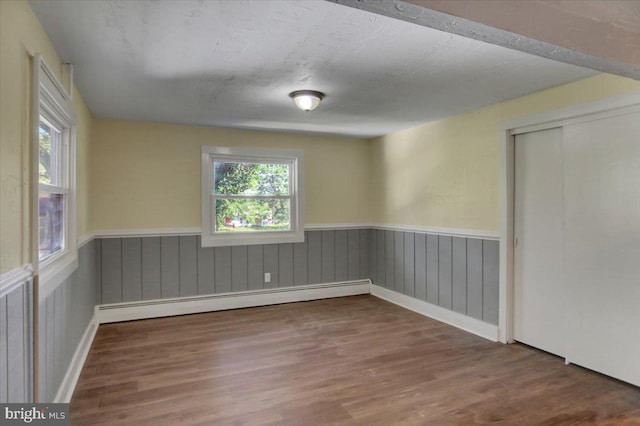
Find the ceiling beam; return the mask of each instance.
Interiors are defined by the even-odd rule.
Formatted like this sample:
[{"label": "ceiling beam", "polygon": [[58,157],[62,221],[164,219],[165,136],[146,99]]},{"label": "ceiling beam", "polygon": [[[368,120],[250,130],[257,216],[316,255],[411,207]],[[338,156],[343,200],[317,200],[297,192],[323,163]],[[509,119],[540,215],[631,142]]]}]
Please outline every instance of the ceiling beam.
[{"label": "ceiling beam", "polygon": [[335,3],[360,9],[424,26],[562,62],[640,80],[640,1],[630,0],[531,0],[525,1],[495,0],[327,0]]}]

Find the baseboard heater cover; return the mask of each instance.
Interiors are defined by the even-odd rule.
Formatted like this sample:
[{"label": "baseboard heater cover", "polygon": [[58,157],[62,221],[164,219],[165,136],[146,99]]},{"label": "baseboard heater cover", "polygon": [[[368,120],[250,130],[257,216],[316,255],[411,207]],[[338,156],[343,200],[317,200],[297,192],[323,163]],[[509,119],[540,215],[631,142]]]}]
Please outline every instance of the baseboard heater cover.
[{"label": "baseboard heater cover", "polygon": [[288,287],[284,287],[238,292],[164,299],[106,304],[96,306],[97,319],[99,324],[134,320],[199,313],[242,308],[322,299],[372,293],[370,280],[360,280]]}]

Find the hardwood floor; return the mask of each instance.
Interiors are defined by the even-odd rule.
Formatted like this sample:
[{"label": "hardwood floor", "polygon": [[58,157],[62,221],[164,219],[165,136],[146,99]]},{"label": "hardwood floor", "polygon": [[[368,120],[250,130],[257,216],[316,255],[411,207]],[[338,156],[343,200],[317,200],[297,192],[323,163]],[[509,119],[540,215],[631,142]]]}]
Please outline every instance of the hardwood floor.
[{"label": "hardwood floor", "polygon": [[353,297],[103,325],[99,329],[71,402],[71,423],[75,425],[302,425],[342,424],[377,425],[404,424],[453,425],[487,424],[530,425],[640,425],[640,389],[572,365],[565,366],[563,360],[520,344],[502,346],[370,296]]}]

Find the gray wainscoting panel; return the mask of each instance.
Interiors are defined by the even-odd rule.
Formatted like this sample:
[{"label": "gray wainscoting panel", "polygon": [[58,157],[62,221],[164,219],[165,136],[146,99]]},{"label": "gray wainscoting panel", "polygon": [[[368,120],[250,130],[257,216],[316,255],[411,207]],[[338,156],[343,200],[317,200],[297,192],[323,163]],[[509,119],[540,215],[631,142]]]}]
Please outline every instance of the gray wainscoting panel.
[{"label": "gray wainscoting panel", "polygon": [[47,305],[46,300],[39,302],[38,313],[38,331],[39,329],[38,339],[39,353],[38,366],[40,374],[39,377],[39,395],[47,395],[47,389],[46,360],[47,360],[46,353],[46,339],[47,333],[46,334],[47,315]]},{"label": "gray wainscoting panel", "polygon": [[89,322],[94,315],[95,307],[99,300],[99,271],[97,259],[99,259],[96,248],[100,245],[96,241],[92,241],[80,247],[79,254],[78,270],[69,277],[68,282],[69,287],[67,292],[68,300],[67,314],[69,318],[67,331],[70,331],[72,336],[68,341],[69,357],[72,357],[75,351],[75,342],[80,340],[86,329]]},{"label": "gray wainscoting panel", "polygon": [[54,322],[53,326],[54,330],[53,336],[55,350],[54,357],[54,374],[53,379],[55,383],[61,383],[64,375],[64,366],[65,356],[63,349],[65,346],[65,318],[63,290],[69,284],[66,282],[57,287],[52,295],[55,308],[54,311]]},{"label": "gray wainscoting panel", "polygon": [[483,321],[498,325],[499,311],[499,257],[499,242],[486,240],[483,243]]},{"label": "gray wainscoting panel", "polygon": [[7,402],[24,402],[26,399],[28,386],[27,377],[27,366],[25,365],[26,333],[25,333],[27,325],[25,313],[27,298],[27,282],[25,284],[13,290],[4,297],[6,300],[6,319],[7,331],[6,329],[7,371],[2,373],[7,375]]},{"label": "gray wainscoting panel", "polygon": [[294,285],[294,266],[293,243],[287,243],[285,244],[279,244],[278,263],[279,263],[278,270],[278,275],[279,279],[278,284],[279,287],[290,287]]},{"label": "gray wainscoting panel", "polygon": [[404,233],[400,231],[394,231],[394,283],[395,291],[402,293],[404,292]]},{"label": "gray wainscoting panel", "polygon": [[170,298],[180,296],[180,283],[179,285],[180,276],[179,241],[179,237],[175,236],[169,236],[161,238],[161,294],[163,298]]},{"label": "gray wainscoting panel", "polygon": [[[373,231],[365,229],[305,231],[305,242],[293,243],[223,247],[201,247],[200,236],[143,237],[109,238],[96,240],[102,274],[100,289],[103,303],[108,303],[221,293],[361,279],[370,278],[370,264],[376,264],[370,258],[370,235]],[[263,275],[267,272],[271,274],[271,283],[265,283]]]},{"label": "gray wainscoting panel", "polygon": [[252,245],[248,247],[248,257],[247,261],[248,273],[248,289],[251,290],[263,289],[264,279],[264,262],[263,245]]},{"label": "gray wainscoting panel", "polygon": [[334,281],[339,282],[346,281],[348,278],[348,231],[344,230],[335,231],[335,255],[334,259],[335,265],[335,272]]},{"label": "gray wainscoting panel", "polygon": [[214,266],[215,276],[214,280],[215,284],[215,293],[225,293],[230,292],[232,288],[231,281],[231,247],[215,247],[215,252],[214,256],[215,260],[215,268]]},{"label": "gray wainscoting panel", "polygon": [[309,284],[313,284],[322,283],[322,236],[321,232],[306,232],[307,248],[307,260],[308,280]]},{"label": "gray wainscoting panel", "polygon": [[455,237],[452,240],[452,310],[467,315],[467,286],[466,282],[467,270],[466,258],[467,248],[467,238]]},{"label": "gray wainscoting panel", "polygon": [[475,238],[455,237],[417,232],[408,232],[373,230],[368,249],[372,252],[370,274],[373,283],[412,297],[497,325],[498,321],[498,277],[499,245],[498,241]]},{"label": "gray wainscoting panel", "polygon": [[47,320],[45,329],[46,331],[46,347],[45,351],[40,350],[40,356],[46,356],[46,371],[40,373],[40,375],[46,375],[47,386],[45,394],[40,395],[42,401],[53,401],[56,393],[57,388],[55,380],[55,365],[54,361],[56,356],[55,335],[55,310],[56,308],[53,293],[47,297],[45,302],[47,306]]},{"label": "gray wainscoting panel", "polygon": [[386,278],[386,258],[385,254],[386,248],[386,243],[385,239],[386,233],[382,230],[375,230],[377,251],[376,259],[373,265],[377,268],[377,281],[381,286],[387,287]]},{"label": "gray wainscoting panel", "polygon": [[248,290],[248,253],[247,246],[233,246],[231,253],[232,266],[231,269],[231,283],[233,292],[240,291],[244,291]]},{"label": "gray wainscoting panel", "polygon": [[483,302],[483,241],[479,239],[467,239],[467,315],[477,319],[482,320]]},{"label": "gray wainscoting panel", "polygon": [[146,237],[141,239],[142,251],[142,296],[144,300],[158,299],[161,298],[161,248],[159,237]]},{"label": "gray wainscoting panel", "polygon": [[108,238],[101,240],[101,253],[102,275],[101,280],[102,284],[101,289],[101,303],[104,304],[122,302],[122,242],[120,238]]},{"label": "gray wainscoting panel", "polygon": [[308,284],[308,252],[307,247],[308,241],[308,237],[309,236],[305,237],[305,242],[293,244],[293,251],[294,273],[294,285],[298,286]]},{"label": "gray wainscoting panel", "polygon": [[375,230],[370,230],[369,235],[369,269],[370,273],[369,277],[372,283],[380,285],[380,281],[378,277],[377,257],[378,253],[377,248],[377,234]]},{"label": "gray wainscoting panel", "polygon": [[7,300],[6,295],[0,297],[0,373],[0,403],[4,403],[8,402],[8,338],[7,331],[8,333],[7,314]]},{"label": "gray wainscoting panel", "polygon": [[347,231],[347,279],[351,280],[360,279],[360,268],[361,264],[360,253],[360,230],[354,229]]},{"label": "gray wainscoting panel", "polygon": [[439,236],[439,248],[438,252],[439,254],[438,261],[439,283],[438,287],[439,291],[439,305],[448,309],[452,309],[452,240],[450,236]]},{"label": "gray wainscoting panel", "polygon": [[[198,236],[169,237],[151,237],[97,240],[95,252],[99,261],[97,267],[102,303],[114,303],[131,300],[219,293],[370,278],[372,282],[398,292],[497,325],[498,309],[498,241],[474,238],[454,237],[417,232],[366,229],[305,231],[305,241],[301,243],[202,248]],[[268,271],[271,275],[271,283],[264,283],[264,275]]]},{"label": "gray wainscoting panel", "polygon": [[122,301],[137,301],[142,299],[142,244],[140,238],[124,238],[122,241]]},{"label": "gray wainscoting panel", "polygon": [[330,230],[321,231],[322,235],[322,282],[335,282],[335,231]]},{"label": "gray wainscoting panel", "polygon": [[422,233],[416,233],[414,238],[415,250],[414,254],[415,256],[415,297],[426,302],[427,298],[427,264],[426,241],[426,235]]},{"label": "gray wainscoting panel", "polygon": [[[214,283],[214,247],[201,247],[201,239],[198,235],[196,244],[197,246],[197,265],[198,269],[197,274],[197,294],[200,295],[213,294],[215,290]],[[260,254],[260,258],[262,258],[262,254]]]},{"label": "gray wainscoting panel", "polygon": [[404,251],[404,294],[415,298],[415,234],[411,232],[404,232]]},{"label": "gray wainscoting panel", "polygon": [[[100,288],[100,268],[101,252],[100,247],[104,241],[94,240],[81,247],[79,251],[78,268],[50,294],[46,298],[39,301],[39,338],[40,398],[44,403],[53,401],[80,342],[94,314],[94,306],[100,302],[101,295]],[[120,244],[120,240],[112,243],[114,247]],[[114,259],[108,255],[106,259]],[[113,247],[107,247],[108,252]]]},{"label": "gray wainscoting panel", "polygon": [[179,236],[179,290],[180,296],[192,296],[198,294],[198,284],[197,245],[198,241],[196,236]]},{"label": "gray wainscoting panel", "polygon": [[427,275],[427,302],[437,305],[439,300],[439,262],[438,258],[439,254],[438,242],[438,235],[432,235],[428,234],[426,237],[426,253],[427,257],[426,261]]},{"label": "gray wainscoting panel", "polygon": [[363,279],[371,279],[371,270],[370,266],[371,262],[371,258],[370,254],[372,251],[371,241],[372,231],[368,229],[359,229],[359,237],[360,241],[358,249],[360,253],[360,261],[358,278]]},{"label": "gray wainscoting panel", "polygon": [[269,283],[265,282],[264,284],[264,288],[273,288],[278,286],[279,280],[279,261],[278,257],[279,255],[278,244],[269,244],[264,246],[264,273],[271,273],[271,280]]},{"label": "gray wainscoting panel", "polygon": [[386,280],[386,284],[387,288],[394,290],[395,288],[395,231],[384,231],[385,237],[385,258]]}]

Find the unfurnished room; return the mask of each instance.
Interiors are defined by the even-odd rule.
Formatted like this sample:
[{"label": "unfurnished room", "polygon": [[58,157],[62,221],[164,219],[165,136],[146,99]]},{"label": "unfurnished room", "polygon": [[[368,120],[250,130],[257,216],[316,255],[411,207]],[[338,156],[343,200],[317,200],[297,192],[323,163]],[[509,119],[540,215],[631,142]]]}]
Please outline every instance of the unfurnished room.
[{"label": "unfurnished room", "polygon": [[0,424],[124,425],[640,425],[640,0],[0,0]]}]

